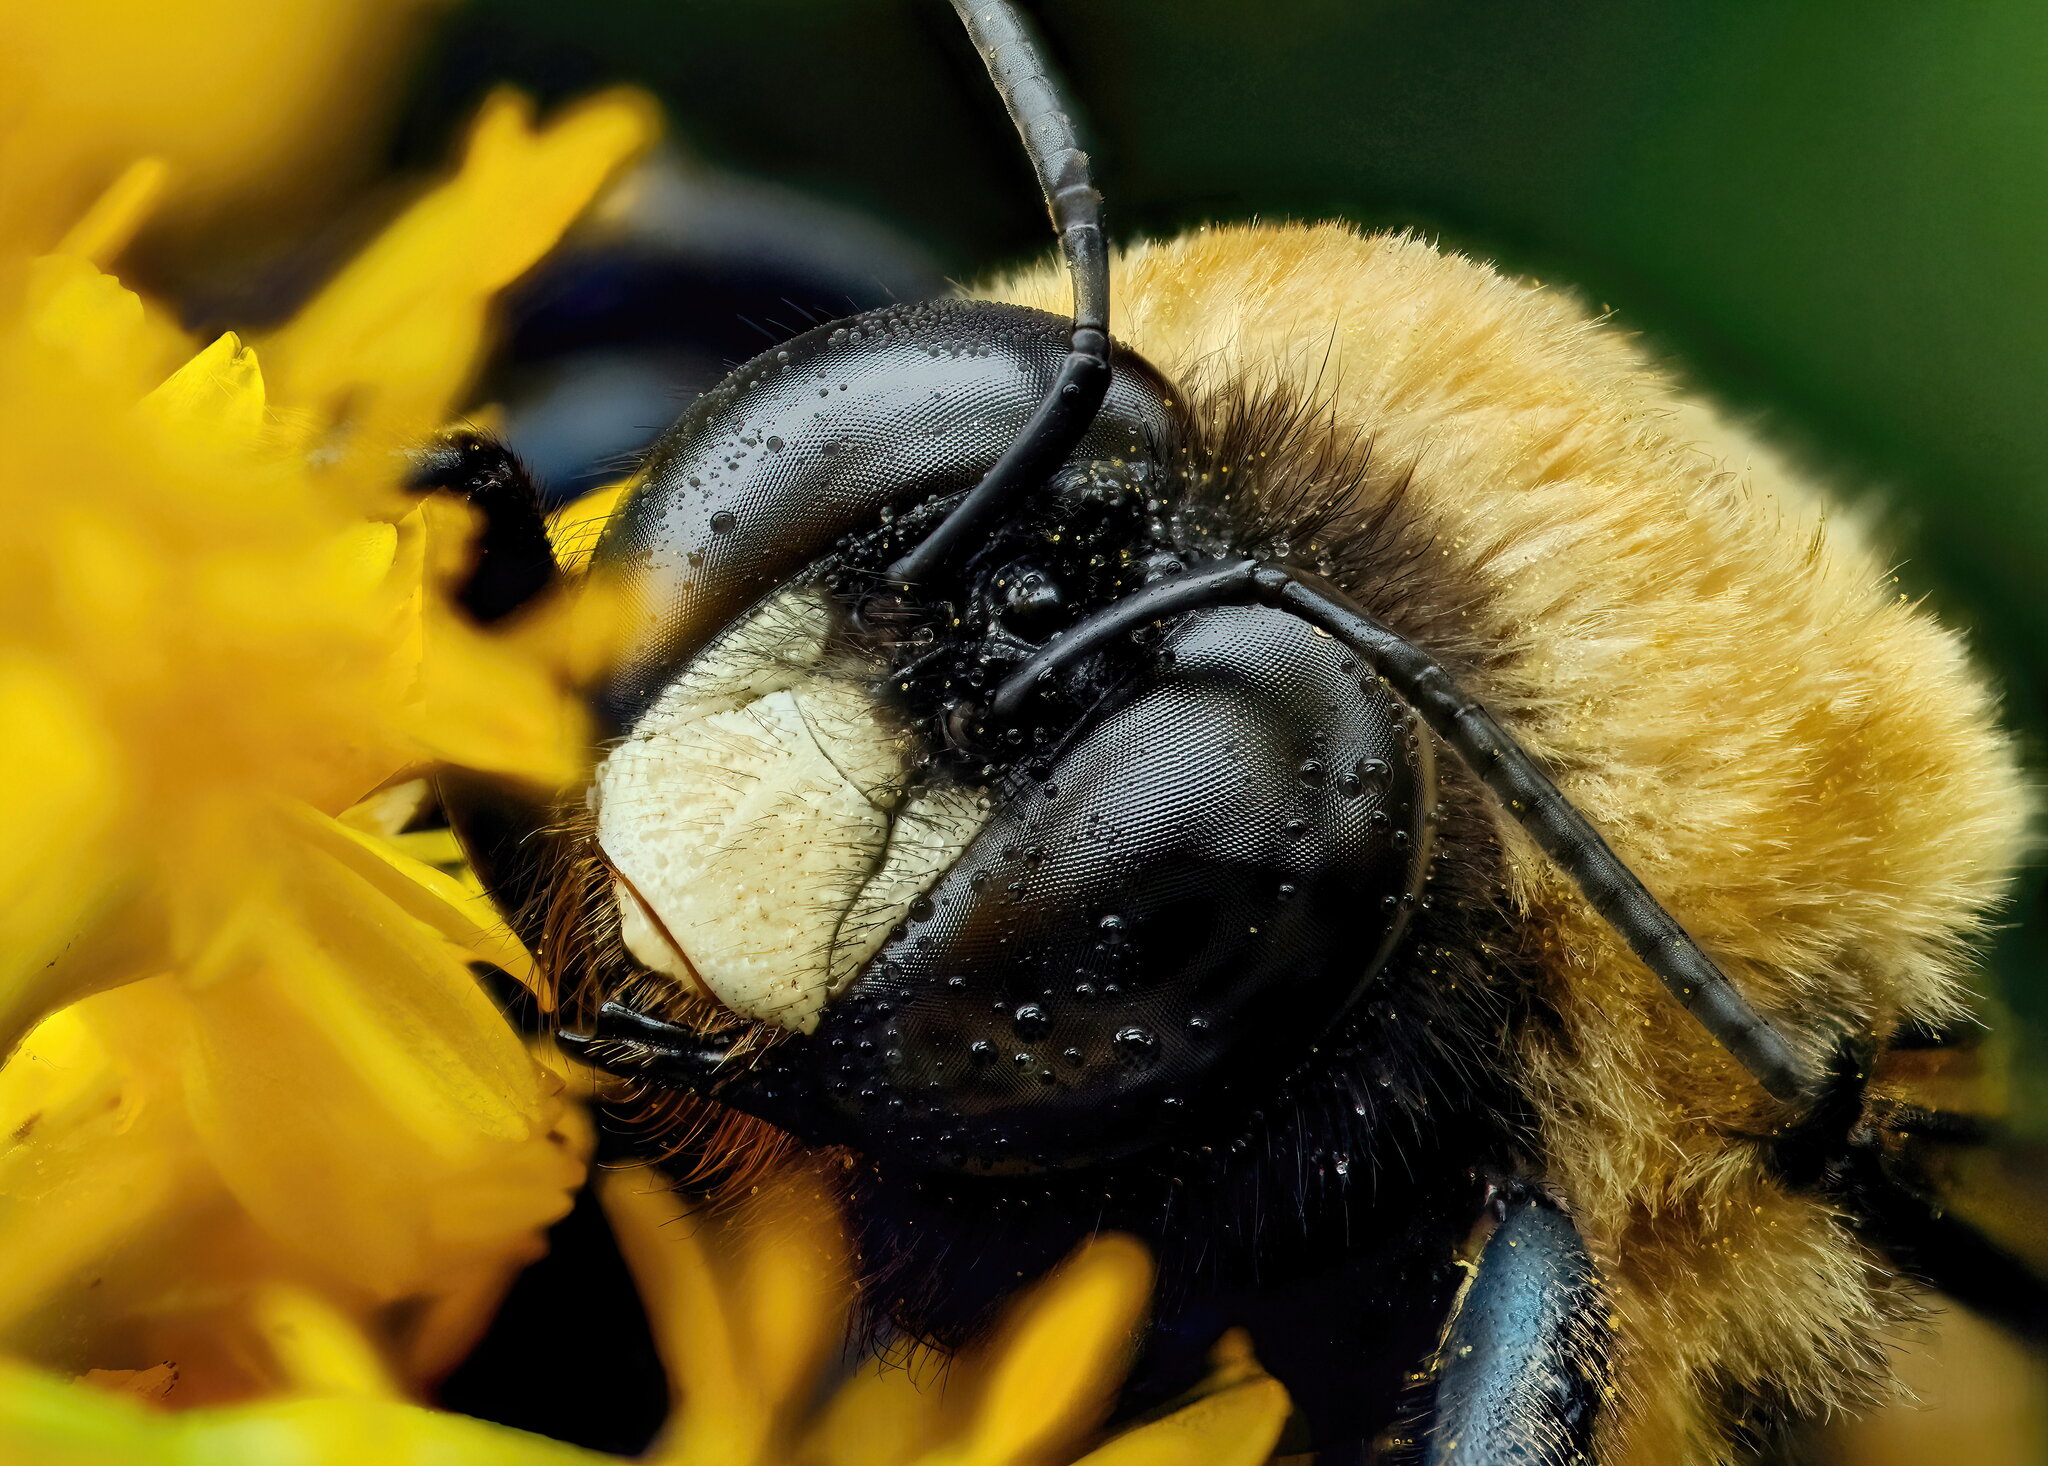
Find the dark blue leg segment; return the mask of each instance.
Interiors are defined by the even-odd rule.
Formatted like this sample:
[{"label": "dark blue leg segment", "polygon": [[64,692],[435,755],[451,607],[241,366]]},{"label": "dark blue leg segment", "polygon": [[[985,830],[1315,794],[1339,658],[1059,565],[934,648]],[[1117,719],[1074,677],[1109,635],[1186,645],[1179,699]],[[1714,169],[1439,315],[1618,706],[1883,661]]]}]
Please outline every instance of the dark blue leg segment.
[{"label": "dark blue leg segment", "polygon": [[1605,1373],[1607,1334],[1605,1303],[1596,1271],[1571,1220],[1547,1201],[1525,1193],[1507,1202],[1505,1215],[1484,1247],[1477,1273],[1453,1317],[1445,1340],[1427,1456],[1429,1466],[1565,1466],[1590,1460],[1590,1444]]}]

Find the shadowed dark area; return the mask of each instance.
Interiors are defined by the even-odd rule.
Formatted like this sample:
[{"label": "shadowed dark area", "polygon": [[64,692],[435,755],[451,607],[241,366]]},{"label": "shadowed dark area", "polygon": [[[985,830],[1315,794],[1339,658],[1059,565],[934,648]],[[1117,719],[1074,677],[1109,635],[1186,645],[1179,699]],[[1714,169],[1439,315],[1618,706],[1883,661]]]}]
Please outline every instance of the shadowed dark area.
[{"label": "shadowed dark area", "polygon": [[594,1449],[633,1456],[648,1447],[668,1411],[667,1386],[634,1285],[595,1193],[586,1187],[570,1213],[549,1232],[549,1254],[523,1271],[482,1342],[441,1386],[440,1402],[444,1407]]}]

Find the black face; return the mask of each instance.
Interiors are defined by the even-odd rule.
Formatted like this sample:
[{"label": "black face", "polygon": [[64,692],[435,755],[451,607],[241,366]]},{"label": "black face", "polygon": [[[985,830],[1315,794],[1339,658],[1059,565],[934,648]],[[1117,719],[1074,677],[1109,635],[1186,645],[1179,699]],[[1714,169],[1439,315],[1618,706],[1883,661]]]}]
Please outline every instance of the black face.
[{"label": "black face", "polygon": [[[813,331],[741,368],[672,430],[598,552],[598,564],[644,584],[649,630],[603,704],[629,742],[660,718],[661,694],[727,632],[790,587],[814,587],[828,599],[834,655],[864,668],[872,716],[905,751],[902,787],[972,796],[980,813],[806,1033],[794,1033],[722,1081],[721,1096],[825,1139],[936,1168],[987,1171],[1072,1167],[1134,1153],[1272,1089],[1356,1000],[1399,941],[1428,869],[1433,775],[1426,735],[1340,645],[1293,616],[1258,606],[1209,608],[1083,663],[1038,700],[1030,723],[989,731],[961,719],[1005,674],[1081,617],[1221,551],[1198,472],[1175,458],[1184,431],[1172,389],[1127,351],[1096,427],[1026,514],[995,532],[946,585],[886,595],[879,571],[988,469],[1039,400],[1064,348],[1065,322],[1020,308],[947,301],[881,312]],[[663,937],[688,960],[694,939],[688,913],[660,912]]]}]

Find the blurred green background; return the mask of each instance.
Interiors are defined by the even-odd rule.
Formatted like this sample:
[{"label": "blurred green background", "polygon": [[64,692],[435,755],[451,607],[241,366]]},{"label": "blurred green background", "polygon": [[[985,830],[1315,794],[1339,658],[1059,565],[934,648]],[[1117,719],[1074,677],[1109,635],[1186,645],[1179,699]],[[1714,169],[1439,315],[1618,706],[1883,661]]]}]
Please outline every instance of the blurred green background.
[{"label": "blurred green background", "polygon": [[[1413,226],[1516,271],[1570,286],[1851,493],[1883,506],[1906,583],[1971,633],[2038,770],[2048,701],[2048,21],[2044,0],[1578,0],[1292,0],[1045,0],[1034,8],[1089,118],[1113,226],[1121,235],[1165,234],[1206,219],[1337,216],[1376,226]],[[950,276],[969,278],[1047,247],[1044,219],[999,107],[938,0],[614,0],[478,0],[452,13],[424,66],[394,147],[401,162],[436,160],[484,87],[508,78],[550,97],[630,78],[663,96],[682,144],[711,162],[848,206],[922,244]],[[1993,963],[2025,1037],[2023,1124],[2048,1136],[2048,883],[2038,862],[2026,872]]]}]

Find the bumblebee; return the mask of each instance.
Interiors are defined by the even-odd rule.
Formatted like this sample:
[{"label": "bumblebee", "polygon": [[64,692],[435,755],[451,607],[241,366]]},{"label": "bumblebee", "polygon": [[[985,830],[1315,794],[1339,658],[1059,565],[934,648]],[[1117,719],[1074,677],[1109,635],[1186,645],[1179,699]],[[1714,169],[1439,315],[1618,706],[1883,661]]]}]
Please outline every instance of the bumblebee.
[{"label": "bumblebee", "polygon": [[2017,853],[2026,799],[1990,696],[1958,640],[1895,590],[1875,553],[1806,485],[1569,300],[1410,238],[1334,226],[1222,227],[1113,253],[1067,103],[1012,5],[955,0],[1036,168],[1064,259],[971,296],[890,307],[810,329],[738,368],[661,436],[574,578],[554,566],[518,465],[487,439],[457,438],[424,457],[421,485],[467,493],[487,523],[466,604],[490,620],[542,592],[624,594],[634,634],[591,698],[604,734],[587,790],[551,809],[451,777],[442,798],[487,886],[551,971],[559,1041],[660,1103],[692,1178],[810,1155],[844,1174],[875,1328],[952,1347],[982,1328],[1007,1291],[1101,1228],[1145,1239],[1163,1280],[1133,1399],[1171,1396],[1225,1327],[1246,1324],[1331,1462],[1375,1449],[1434,1462],[1716,1461],[1775,1421],[1879,1397],[1885,1328],[1912,1314],[1920,1276],[2035,1329],[2048,1314],[2039,1282],[1931,1199],[1902,1136],[1927,1124],[1894,1077],[1964,1018],[1963,973]]}]

